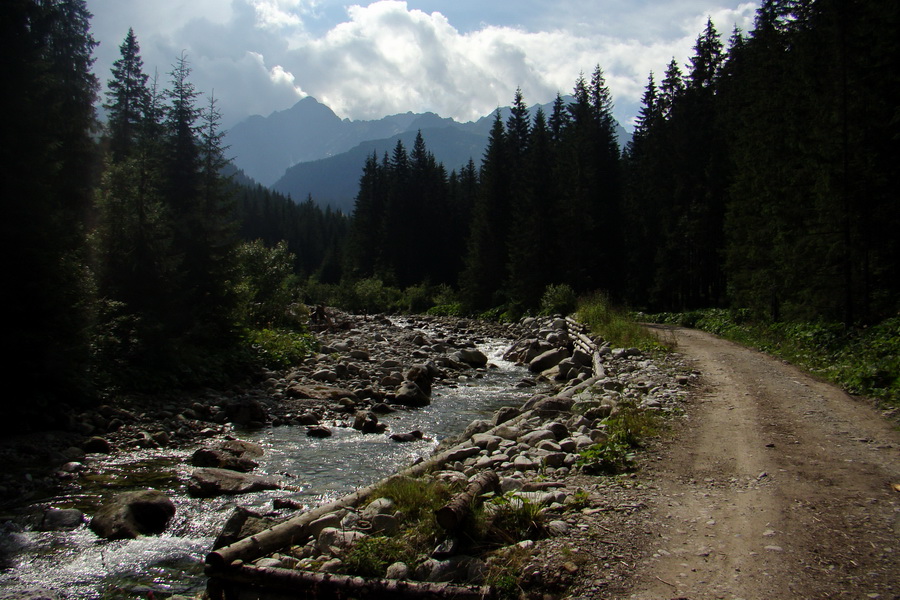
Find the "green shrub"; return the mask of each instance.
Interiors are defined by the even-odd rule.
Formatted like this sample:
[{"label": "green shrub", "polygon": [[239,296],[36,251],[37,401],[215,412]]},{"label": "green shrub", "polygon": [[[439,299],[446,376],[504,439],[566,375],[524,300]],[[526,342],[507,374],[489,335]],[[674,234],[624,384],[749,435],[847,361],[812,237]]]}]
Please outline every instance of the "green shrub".
[{"label": "green shrub", "polygon": [[623,347],[636,347],[645,351],[672,349],[674,341],[662,339],[656,334],[634,320],[628,312],[614,306],[605,294],[599,293],[579,300],[576,316],[577,320],[587,326],[591,333],[600,336],[614,346]]},{"label": "green shrub", "polygon": [[233,287],[239,299],[240,322],[249,327],[298,326],[297,320],[293,319],[289,309],[295,301],[295,293],[291,285],[295,256],[288,251],[286,243],[282,241],[269,249],[261,240],[242,243],[236,251],[239,276]]},{"label": "green shrub", "polygon": [[368,313],[395,312],[401,297],[401,292],[395,288],[386,286],[380,278],[370,277],[356,282],[353,287],[355,297],[352,305],[346,308],[356,311],[364,311]]},{"label": "green shrub", "polygon": [[415,551],[402,539],[378,536],[363,539],[353,545],[343,558],[344,566],[347,572],[366,577],[384,577],[387,567],[396,562],[412,563],[416,557]]},{"label": "green shrub", "polygon": [[490,494],[485,502],[475,509],[472,519],[467,523],[465,534],[476,546],[491,548],[507,546],[525,539],[535,539],[543,536],[544,528],[544,517],[541,505],[511,492],[500,495]]},{"label": "green shrub", "polygon": [[640,409],[632,403],[622,403],[617,412],[603,421],[606,426],[607,437],[605,441],[592,445],[580,453],[579,465],[586,473],[610,475],[628,471],[632,469],[636,449],[643,446],[645,439],[659,435],[662,425],[661,417],[657,413]]},{"label": "green shrub", "polygon": [[577,307],[577,296],[572,287],[567,284],[551,284],[546,287],[541,299],[541,314],[546,315],[556,315],[554,314],[568,315],[575,311]]},{"label": "green shrub", "polygon": [[451,304],[446,304],[434,306],[426,311],[426,315],[437,316],[445,316],[462,317],[467,314],[460,303],[453,303]]},{"label": "green shrub", "polygon": [[318,342],[315,337],[307,333],[302,333],[285,329],[263,329],[248,332],[248,340],[255,353],[256,359],[264,366],[272,369],[287,368],[298,364],[317,350]]},{"label": "green shrub", "polygon": [[421,284],[407,287],[403,292],[402,297],[399,303],[399,308],[408,313],[413,314],[419,314],[424,313],[434,305],[432,298],[433,296],[432,290],[429,285],[423,283]]}]

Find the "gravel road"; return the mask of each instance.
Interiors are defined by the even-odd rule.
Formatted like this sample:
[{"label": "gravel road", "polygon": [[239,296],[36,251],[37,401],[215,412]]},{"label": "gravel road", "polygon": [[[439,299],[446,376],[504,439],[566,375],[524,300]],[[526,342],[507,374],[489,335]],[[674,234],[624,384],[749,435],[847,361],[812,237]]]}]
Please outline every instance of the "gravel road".
[{"label": "gravel road", "polygon": [[648,483],[642,549],[629,582],[617,597],[639,600],[682,599],[879,598],[900,599],[900,430],[865,399],[857,399],[778,360],[695,330],[673,329],[680,351],[701,372],[703,385],[689,405],[688,417],[673,439],[666,441],[638,477]]}]

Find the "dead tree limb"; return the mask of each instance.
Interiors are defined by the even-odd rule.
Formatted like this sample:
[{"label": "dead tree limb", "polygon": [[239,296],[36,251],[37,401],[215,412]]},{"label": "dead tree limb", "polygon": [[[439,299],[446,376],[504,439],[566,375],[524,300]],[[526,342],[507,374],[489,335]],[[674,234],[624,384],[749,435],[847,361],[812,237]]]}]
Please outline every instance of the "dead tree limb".
[{"label": "dead tree limb", "polygon": [[229,571],[226,578],[216,578],[210,588],[214,590],[213,598],[234,596],[234,588],[248,585],[264,589],[267,593],[261,594],[259,598],[284,597],[277,592],[289,592],[291,598],[312,600],[358,598],[394,598],[404,600],[491,600],[494,596],[493,590],[486,586],[472,586],[372,578],[247,565],[242,565]]},{"label": "dead tree limb", "polygon": [[435,512],[435,516],[438,523],[446,532],[455,532],[470,516],[479,496],[491,491],[499,491],[499,477],[495,471],[483,471],[473,477],[464,491],[457,494],[446,504]]}]

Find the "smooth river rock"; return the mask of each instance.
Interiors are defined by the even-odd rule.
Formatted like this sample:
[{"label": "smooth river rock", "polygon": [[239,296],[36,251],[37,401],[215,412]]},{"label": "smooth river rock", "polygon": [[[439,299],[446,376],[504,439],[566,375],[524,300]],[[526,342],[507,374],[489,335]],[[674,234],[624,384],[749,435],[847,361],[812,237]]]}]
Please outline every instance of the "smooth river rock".
[{"label": "smooth river rock", "polygon": [[108,539],[134,539],[141,535],[159,534],[163,532],[176,511],[174,503],[163,493],[157,490],[145,490],[142,491],[122,493],[103,504],[91,520],[89,528],[100,537]]},{"label": "smooth river rock", "polygon": [[217,468],[196,468],[192,474],[188,486],[188,493],[193,497],[210,497],[222,495],[234,495],[279,488],[279,482],[274,478],[269,476],[255,475]]}]

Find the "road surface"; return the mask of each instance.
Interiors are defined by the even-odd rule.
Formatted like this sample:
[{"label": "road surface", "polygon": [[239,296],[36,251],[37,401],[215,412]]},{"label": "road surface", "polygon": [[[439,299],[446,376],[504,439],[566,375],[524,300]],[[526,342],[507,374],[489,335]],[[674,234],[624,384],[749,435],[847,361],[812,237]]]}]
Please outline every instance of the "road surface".
[{"label": "road surface", "polygon": [[674,328],[679,349],[702,374],[703,388],[692,401],[687,422],[640,477],[652,480],[655,488],[645,528],[655,533],[636,566],[627,598],[634,600],[777,599],[813,598],[900,599],[900,430],[868,401],[852,398],[835,387],[819,381],[778,360],[698,331]]}]

